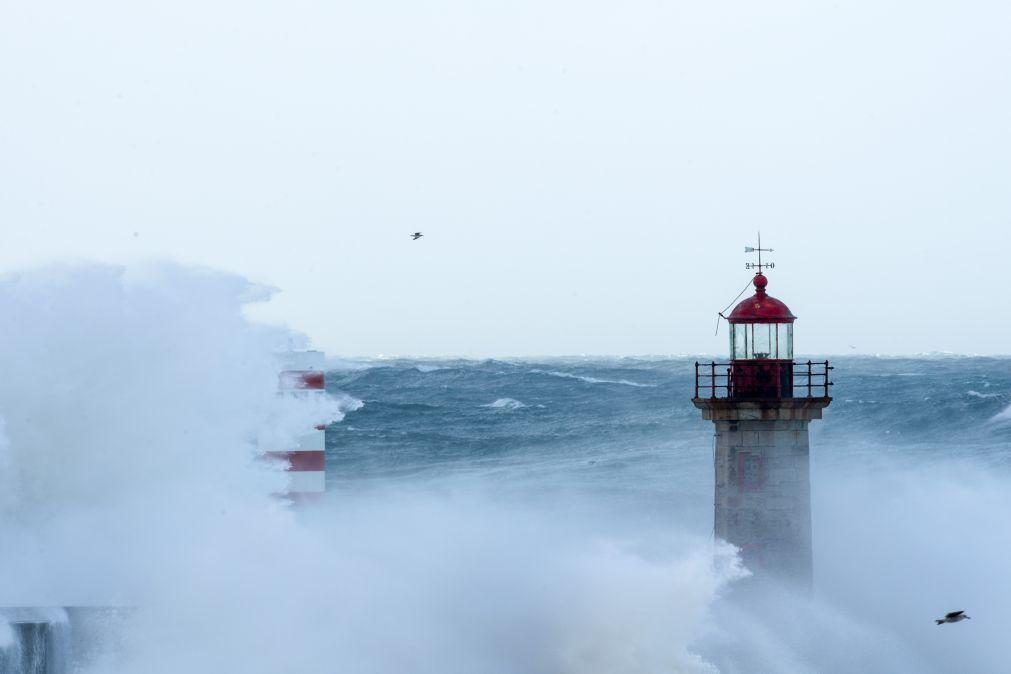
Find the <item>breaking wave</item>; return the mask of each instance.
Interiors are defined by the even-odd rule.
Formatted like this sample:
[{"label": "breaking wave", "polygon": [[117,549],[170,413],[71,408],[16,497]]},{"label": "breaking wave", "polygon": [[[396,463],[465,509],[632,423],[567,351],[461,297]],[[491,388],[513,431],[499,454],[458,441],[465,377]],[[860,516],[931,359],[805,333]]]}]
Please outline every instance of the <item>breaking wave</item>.
[{"label": "breaking wave", "polygon": [[[380,674],[404,670],[403,653],[411,653],[411,667],[448,674],[653,672],[660,666],[686,672],[715,671],[691,644],[703,635],[714,599],[744,573],[733,549],[685,534],[645,553],[635,541],[636,516],[617,538],[590,509],[594,501],[561,495],[539,502],[528,494],[489,500],[481,480],[466,480],[434,493],[415,487],[362,484],[298,516],[269,496],[284,486],[285,476],[272,464],[256,460],[264,442],[283,447],[324,413],[333,420],[347,413],[433,414],[442,408],[393,407],[348,396],[312,403],[278,398],[276,350],[289,344],[290,333],[249,323],[242,307],[267,295],[240,277],[172,265],[129,267],[82,266],[34,270],[0,280],[0,314],[20,319],[0,336],[0,416],[6,424],[0,439],[0,606],[128,606],[124,624],[95,626],[97,652],[74,670],[84,674],[326,673],[340,671]],[[524,403],[503,396],[491,405],[509,410]],[[11,630],[0,630],[10,648]]]},{"label": "breaking wave", "polygon": [[[1008,389],[1011,368],[967,359],[889,362],[844,361],[836,371],[840,396],[811,433],[817,598],[796,597],[787,589],[753,609],[732,601],[746,573],[732,547],[712,540],[712,429],[690,405],[690,361],[598,363],[568,373],[557,363],[455,362],[450,373],[428,374],[409,366],[346,369],[327,383],[350,393],[313,404],[277,400],[275,351],[292,339],[286,331],[251,324],[242,309],[268,293],[236,276],[163,264],[127,268],[94,266],[41,269],[0,279],[0,315],[18,317],[0,336],[0,606],[129,606],[124,625],[95,627],[100,652],[75,670],[81,674],[361,673],[386,674],[407,668],[451,674],[652,674],[656,672],[1001,671],[1006,668],[999,606],[1011,605],[1002,577],[1011,531],[1006,426],[985,421],[1011,419],[1000,398],[966,399],[966,387]],[[319,510],[294,513],[269,496],[283,485],[284,474],[256,458],[264,441],[281,446],[322,416],[355,415],[356,433],[337,423],[328,434],[331,477],[336,486]],[[975,614],[972,622],[938,634],[933,617],[959,608]],[[548,405],[533,414],[491,414],[474,408],[491,398],[490,409]],[[11,649],[16,637],[0,623],[0,649]],[[626,389],[575,386],[568,380],[633,387]],[[881,377],[881,369],[924,376]],[[683,391],[682,403],[673,405],[666,391]],[[957,386],[946,368],[959,367]]]}]

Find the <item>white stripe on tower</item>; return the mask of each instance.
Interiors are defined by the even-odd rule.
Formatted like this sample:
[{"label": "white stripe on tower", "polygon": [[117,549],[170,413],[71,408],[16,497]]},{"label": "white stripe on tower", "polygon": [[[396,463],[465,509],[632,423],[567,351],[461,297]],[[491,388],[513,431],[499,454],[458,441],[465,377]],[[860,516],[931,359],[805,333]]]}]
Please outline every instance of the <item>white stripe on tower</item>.
[{"label": "white stripe on tower", "polygon": [[[296,502],[318,499],[325,492],[325,423],[321,423],[313,429],[298,437],[294,447],[286,451],[269,451],[267,456],[287,461],[288,485],[285,496]],[[324,354],[318,350],[285,354],[285,365],[289,368],[282,371],[279,376],[279,390],[286,395],[325,395]]]}]

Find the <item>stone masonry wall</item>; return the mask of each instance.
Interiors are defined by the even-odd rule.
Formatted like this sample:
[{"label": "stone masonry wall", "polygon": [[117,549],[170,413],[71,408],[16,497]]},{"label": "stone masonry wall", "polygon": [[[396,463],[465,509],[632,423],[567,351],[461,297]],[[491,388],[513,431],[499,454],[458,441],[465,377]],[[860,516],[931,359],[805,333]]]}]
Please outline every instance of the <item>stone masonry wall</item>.
[{"label": "stone masonry wall", "polygon": [[744,419],[713,420],[716,427],[715,470],[715,534],[741,548],[744,562],[757,575],[774,575],[810,586],[812,567],[808,419],[766,420]]}]

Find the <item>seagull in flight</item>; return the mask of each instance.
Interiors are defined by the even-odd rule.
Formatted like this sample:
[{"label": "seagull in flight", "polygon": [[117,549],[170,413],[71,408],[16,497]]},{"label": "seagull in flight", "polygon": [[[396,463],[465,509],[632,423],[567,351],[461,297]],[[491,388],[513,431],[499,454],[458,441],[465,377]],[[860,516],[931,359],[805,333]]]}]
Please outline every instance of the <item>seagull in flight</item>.
[{"label": "seagull in flight", "polygon": [[424,235],[420,232],[413,232],[415,233],[411,234],[412,240],[417,240],[423,236]]},{"label": "seagull in flight", "polygon": [[944,623],[953,623],[968,619],[972,619],[962,611],[948,612],[943,619],[935,619],[936,625],[940,625]]}]

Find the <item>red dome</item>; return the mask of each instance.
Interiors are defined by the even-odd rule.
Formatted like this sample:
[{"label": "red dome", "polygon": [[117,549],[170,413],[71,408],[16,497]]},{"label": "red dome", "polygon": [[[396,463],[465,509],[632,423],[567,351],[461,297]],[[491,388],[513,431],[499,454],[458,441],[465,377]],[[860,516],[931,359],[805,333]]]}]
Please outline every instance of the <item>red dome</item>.
[{"label": "red dome", "polygon": [[796,318],[785,304],[779,300],[767,295],[765,289],[769,281],[761,272],[754,277],[755,295],[739,303],[728,317],[728,322],[733,323],[792,323]]}]

